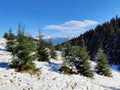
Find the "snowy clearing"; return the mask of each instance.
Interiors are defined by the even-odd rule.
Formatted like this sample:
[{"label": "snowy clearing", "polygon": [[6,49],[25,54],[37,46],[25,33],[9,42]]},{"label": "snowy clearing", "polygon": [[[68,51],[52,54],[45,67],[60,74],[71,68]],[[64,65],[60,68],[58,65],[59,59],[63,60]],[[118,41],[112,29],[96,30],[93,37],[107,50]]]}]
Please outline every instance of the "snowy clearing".
[{"label": "snowy clearing", "polygon": [[[2,38],[0,38],[0,90],[120,90],[120,71],[119,73],[116,69],[117,66],[113,65],[111,69],[113,77],[106,77],[99,75],[95,73],[94,75],[94,79],[91,79],[83,76],[77,75],[65,75],[59,72],[58,69],[60,68],[62,61],[61,62],[60,52],[57,52],[59,56],[58,62],[52,59],[51,58],[51,62],[49,65],[48,63],[35,61],[36,67],[40,69],[40,72],[37,74],[32,76],[26,73],[19,73],[14,71],[14,69],[10,69],[8,66],[9,62],[11,61],[12,57],[10,53],[5,51],[4,49],[5,49],[6,40]],[[92,68],[93,71],[96,64],[95,63],[95,62],[91,62]]]}]

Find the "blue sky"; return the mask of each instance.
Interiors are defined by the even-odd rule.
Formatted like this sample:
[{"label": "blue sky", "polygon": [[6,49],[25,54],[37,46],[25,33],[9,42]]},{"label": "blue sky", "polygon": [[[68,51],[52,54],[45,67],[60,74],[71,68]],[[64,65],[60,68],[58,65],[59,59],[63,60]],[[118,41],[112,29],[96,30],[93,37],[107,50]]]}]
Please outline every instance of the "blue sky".
[{"label": "blue sky", "polygon": [[83,33],[91,28],[94,28],[98,23],[100,24],[106,21],[110,21],[109,20],[117,15],[120,16],[120,0],[0,0],[0,35],[1,37],[4,33],[8,31],[8,30],[10,26],[15,34],[17,31],[18,22],[21,22],[26,28],[26,32],[30,33],[31,35],[36,36],[38,35],[38,30],[41,29],[42,34],[47,37],[47,36],[58,37],[63,37],[67,36],[72,37],[80,35],[82,33]]}]

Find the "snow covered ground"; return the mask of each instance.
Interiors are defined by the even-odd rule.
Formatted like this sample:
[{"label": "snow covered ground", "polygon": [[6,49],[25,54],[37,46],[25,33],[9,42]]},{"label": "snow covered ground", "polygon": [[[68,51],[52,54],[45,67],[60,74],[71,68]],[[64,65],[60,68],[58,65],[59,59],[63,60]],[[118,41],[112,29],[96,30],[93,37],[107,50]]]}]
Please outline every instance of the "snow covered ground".
[{"label": "snow covered ground", "polygon": [[[83,76],[77,75],[67,75],[61,74],[58,70],[61,65],[62,61],[61,62],[60,52],[57,52],[59,56],[58,61],[51,59],[51,63],[50,64],[43,62],[39,62],[35,61],[36,67],[40,69],[40,71],[38,74],[34,75],[30,75],[26,73],[19,73],[14,71],[14,69],[10,69],[8,66],[9,62],[11,61],[12,57],[10,53],[5,51],[4,49],[5,47],[6,40],[2,38],[0,38],[0,90],[120,90],[120,71],[119,73],[116,69],[116,68],[115,64],[111,69],[113,77],[110,77],[110,78],[99,75],[95,73],[94,75],[94,79],[91,79]],[[93,70],[95,65],[96,65],[95,62],[91,62],[92,68]]]}]

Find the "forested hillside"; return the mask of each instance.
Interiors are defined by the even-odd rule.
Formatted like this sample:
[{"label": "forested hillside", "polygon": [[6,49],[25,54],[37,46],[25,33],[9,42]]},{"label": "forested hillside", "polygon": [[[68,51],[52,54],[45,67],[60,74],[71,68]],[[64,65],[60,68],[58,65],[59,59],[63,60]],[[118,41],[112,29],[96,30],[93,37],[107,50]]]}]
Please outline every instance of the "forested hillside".
[{"label": "forested hillside", "polygon": [[106,22],[101,25],[99,25],[94,29],[92,29],[81,35],[77,37],[70,40],[70,41],[73,46],[76,46],[81,45],[82,47],[83,43],[84,43],[87,48],[88,51],[91,58],[91,60],[95,60],[95,58],[97,51],[100,45],[101,46],[102,46],[104,50],[105,54],[106,54],[109,61],[109,63],[114,64],[120,64],[120,17],[119,19],[117,15],[116,18],[112,18],[110,21]]}]

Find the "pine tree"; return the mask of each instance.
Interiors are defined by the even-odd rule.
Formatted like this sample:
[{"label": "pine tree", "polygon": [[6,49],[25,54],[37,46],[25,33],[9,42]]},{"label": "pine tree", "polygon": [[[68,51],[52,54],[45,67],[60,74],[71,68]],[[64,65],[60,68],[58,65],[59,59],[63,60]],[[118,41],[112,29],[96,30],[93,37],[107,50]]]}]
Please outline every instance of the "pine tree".
[{"label": "pine tree", "polygon": [[13,53],[14,52],[15,44],[16,44],[15,40],[15,36],[12,32],[12,29],[10,28],[8,33],[5,33],[4,38],[6,38],[8,40],[6,44],[6,50]]},{"label": "pine tree", "polygon": [[51,58],[56,59],[57,59],[57,55],[55,51],[55,47],[53,45],[51,41],[49,41],[48,46],[49,44],[50,54]]},{"label": "pine tree", "polygon": [[6,44],[6,50],[13,53],[15,48],[15,44],[16,44],[15,40],[9,40]]},{"label": "pine tree", "polygon": [[77,73],[79,73],[84,76],[88,77],[93,78],[93,74],[91,69],[90,64],[89,62],[90,58],[87,51],[85,46],[81,47],[77,50],[76,58],[78,58],[74,61],[76,69],[77,69]]},{"label": "pine tree", "polygon": [[8,33],[6,32],[3,37],[7,39],[8,37]]},{"label": "pine tree", "polygon": [[111,75],[111,74],[108,63],[107,59],[103,51],[103,49],[99,48],[98,52],[96,56],[97,66],[96,67],[96,71],[98,74],[110,77]]},{"label": "pine tree", "polygon": [[35,60],[35,58],[33,52],[34,51],[33,46],[31,48],[31,43],[33,43],[32,39],[28,39],[30,38],[28,36],[24,36],[26,35],[22,32],[21,34],[21,30],[24,28],[20,28],[22,29],[18,31],[17,42],[15,49],[14,58],[15,59],[11,62],[10,67],[14,68],[18,71],[20,72],[24,72],[24,71],[29,73],[32,74],[36,73],[37,70],[34,63],[33,64],[33,60]]},{"label": "pine tree", "polygon": [[13,55],[16,55],[19,51],[20,50],[24,49],[23,48],[23,46],[22,46],[24,43],[27,37],[26,36],[24,31],[25,29],[19,22],[18,28],[18,32],[16,40],[16,44],[15,49],[13,53]]},{"label": "pine tree", "polygon": [[37,53],[38,61],[45,61],[49,62],[49,59],[48,56],[49,58],[48,54],[47,49],[46,49],[44,41],[42,40],[42,36],[43,35],[39,34],[39,40],[37,46]]},{"label": "pine tree", "polygon": [[36,49],[36,45],[33,38],[29,35],[27,37],[27,41],[28,41],[30,45],[29,48],[30,46],[29,50],[31,51],[34,51],[35,53]]},{"label": "pine tree", "polygon": [[12,27],[11,29],[10,27],[8,33],[5,33],[4,36],[7,40],[14,40],[15,38],[15,36],[12,31]]},{"label": "pine tree", "polygon": [[71,56],[72,52],[72,47],[70,42],[68,41],[64,44],[63,48],[64,52],[63,55],[63,57],[70,56]]},{"label": "pine tree", "polygon": [[58,43],[56,46],[56,50],[61,51],[62,49],[62,45]]},{"label": "pine tree", "polygon": [[65,74],[70,74],[74,73],[73,68],[73,62],[74,58],[73,54],[73,50],[70,43],[67,41],[62,48],[62,51],[63,63],[60,69],[60,71],[61,71]]}]

